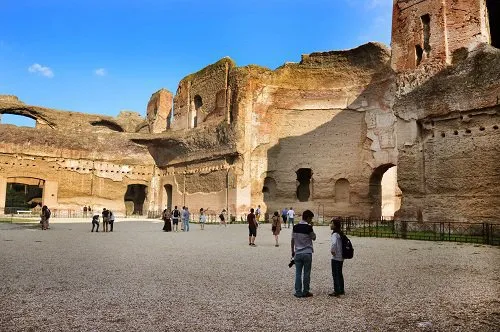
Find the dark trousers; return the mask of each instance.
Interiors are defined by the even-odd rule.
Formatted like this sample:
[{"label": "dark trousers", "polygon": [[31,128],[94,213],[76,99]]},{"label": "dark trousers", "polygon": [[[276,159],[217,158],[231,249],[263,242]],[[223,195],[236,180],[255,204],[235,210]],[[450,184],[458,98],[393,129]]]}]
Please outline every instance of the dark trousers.
[{"label": "dark trousers", "polygon": [[98,232],[99,227],[99,223],[94,223],[93,221],[92,225],[92,229],[91,232],[94,232],[94,227],[97,226],[96,228],[96,232]]},{"label": "dark trousers", "polygon": [[344,293],[344,280],[342,271],[343,265],[343,261],[341,261],[333,260],[332,258],[331,262],[332,274],[334,286],[334,292],[338,294],[340,294]]},{"label": "dark trousers", "polygon": [[114,221],[110,221],[109,223],[110,227],[110,232],[113,232],[113,229]]}]

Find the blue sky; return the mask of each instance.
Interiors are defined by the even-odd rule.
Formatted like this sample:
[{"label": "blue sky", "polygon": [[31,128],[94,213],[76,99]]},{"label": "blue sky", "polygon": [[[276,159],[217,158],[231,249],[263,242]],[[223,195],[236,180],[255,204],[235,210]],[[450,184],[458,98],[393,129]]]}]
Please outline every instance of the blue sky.
[{"label": "blue sky", "polygon": [[[28,104],[82,112],[116,116],[120,110],[132,110],[144,115],[146,106],[151,94],[161,88],[166,88],[175,93],[179,81],[188,74],[195,72],[225,56],[229,56],[240,66],[256,64],[273,69],[288,61],[300,61],[301,54],[306,53],[352,48],[369,41],[378,41],[390,45],[392,0],[209,0],[120,0],[73,0],[0,0],[0,94],[14,94]],[[4,115],[2,122],[8,122]]]}]

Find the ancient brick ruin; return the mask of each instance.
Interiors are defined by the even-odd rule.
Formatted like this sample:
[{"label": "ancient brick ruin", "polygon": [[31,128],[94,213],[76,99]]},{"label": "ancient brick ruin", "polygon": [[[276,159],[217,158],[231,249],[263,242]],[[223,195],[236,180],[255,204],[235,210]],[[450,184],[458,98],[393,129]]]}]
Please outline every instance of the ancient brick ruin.
[{"label": "ancient brick ruin", "polygon": [[5,207],[7,183],[18,183],[43,188],[40,199],[52,208],[81,210],[82,206],[107,207],[119,213],[143,213],[174,205],[188,205],[193,211],[203,207],[219,213],[224,207],[237,216],[260,204],[267,212],[291,206],[298,211],[308,208],[325,214],[377,218],[382,216],[381,179],[386,171],[397,165],[397,186],[393,180],[398,219],[428,221],[487,221],[500,216],[500,155],[499,151],[500,75],[499,22],[490,17],[500,17],[498,2],[481,0],[400,0],[394,2],[392,51],[379,43],[368,43],[352,50],[305,54],[299,63],[287,63],[275,70],[254,66],[239,67],[227,57],[181,80],[175,96],[164,88],[153,94],[147,105],[146,120],[134,113],[121,113],[117,118],[48,109],[24,104],[14,96],[0,96],[0,112],[27,116],[36,120],[36,129],[0,124],[0,208]]}]

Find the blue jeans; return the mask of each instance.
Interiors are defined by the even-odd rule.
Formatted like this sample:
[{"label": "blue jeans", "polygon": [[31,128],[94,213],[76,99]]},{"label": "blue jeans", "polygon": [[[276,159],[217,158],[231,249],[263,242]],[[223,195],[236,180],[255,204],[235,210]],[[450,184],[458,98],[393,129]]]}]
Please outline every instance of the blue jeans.
[{"label": "blue jeans", "polygon": [[294,218],[288,218],[287,222],[288,220],[288,228],[290,228],[290,224],[291,224],[293,228],[294,222]]},{"label": "blue jeans", "polygon": [[189,219],[185,220],[183,220],[184,229],[185,233],[187,231],[189,231]]},{"label": "blue jeans", "polygon": [[344,293],[344,280],[342,270],[343,265],[343,261],[341,261],[333,260],[332,258],[331,262],[332,274],[334,286],[334,293],[335,293],[339,294]]},{"label": "blue jeans", "polygon": [[[310,276],[312,264],[312,254],[296,254],[294,258],[295,262],[296,269],[295,280],[295,295],[302,296],[310,291]],[[301,277],[303,273],[303,278]]]}]

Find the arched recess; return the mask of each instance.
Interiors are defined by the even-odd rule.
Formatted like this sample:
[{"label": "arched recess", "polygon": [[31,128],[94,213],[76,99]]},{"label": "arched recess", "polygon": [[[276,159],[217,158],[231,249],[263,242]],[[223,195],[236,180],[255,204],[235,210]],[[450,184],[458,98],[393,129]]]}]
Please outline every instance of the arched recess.
[{"label": "arched recess", "polygon": [[[381,165],[374,169],[370,177],[369,184],[369,196],[371,203],[370,220],[380,220],[383,216],[382,212],[383,198],[383,190],[382,181],[385,173],[391,168],[395,166],[394,164],[390,163]],[[393,186],[393,190],[395,193],[395,189]]]},{"label": "arched recess", "polygon": [[5,202],[5,208],[7,213],[14,213],[18,210],[22,210],[31,209],[42,205],[43,196],[43,192],[45,184],[45,180],[39,178],[29,177],[10,177],[6,179],[7,184]]},{"label": "arched recess", "polygon": [[190,114],[189,118],[190,124],[190,128],[195,128],[198,126],[199,118],[199,113],[203,104],[202,97],[199,95],[195,95],[194,97],[192,106],[190,110]]},{"label": "arched recess", "polygon": [[264,180],[263,188],[262,189],[264,202],[268,202],[274,200],[276,196],[276,189],[277,185],[275,179],[271,177],[266,177]]},{"label": "arched recess", "polygon": [[335,186],[335,202],[338,203],[350,203],[350,184],[348,180],[344,178],[341,178],[336,181]]},{"label": "arched recess", "polygon": [[173,186],[170,184],[165,184],[164,187],[166,198],[164,201],[166,204],[166,209],[167,207],[170,211],[172,209],[172,205],[173,197],[172,198],[173,192]]},{"label": "arched recess", "polygon": [[90,123],[92,126],[97,127],[105,128],[115,132],[124,132],[124,129],[119,125],[111,121],[105,120],[101,120],[97,121],[94,121]]},{"label": "arched recess", "polygon": [[312,169],[308,168],[301,168],[296,171],[297,179],[297,185],[296,196],[299,201],[304,202],[309,201],[311,197],[311,192],[312,192],[311,188],[312,174],[313,174]]},{"label": "arched recess", "polygon": [[13,125],[21,127],[26,127],[35,128],[37,123],[36,118],[28,115],[19,114],[7,113],[3,113],[1,114],[0,115],[0,124],[6,124]]},{"label": "arched recess", "polygon": [[488,18],[490,38],[491,45],[496,48],[500,48],[500,1],[496,0],[486,0],[486,4],[488,13]]},{"label": "arched recess", "polygon": [[147,194],[147,186],[143,184],[131,184],[127,186],[127,190],[124,197],[127,215],[133,214],[142,215],[144,214],[144,204]]}]

